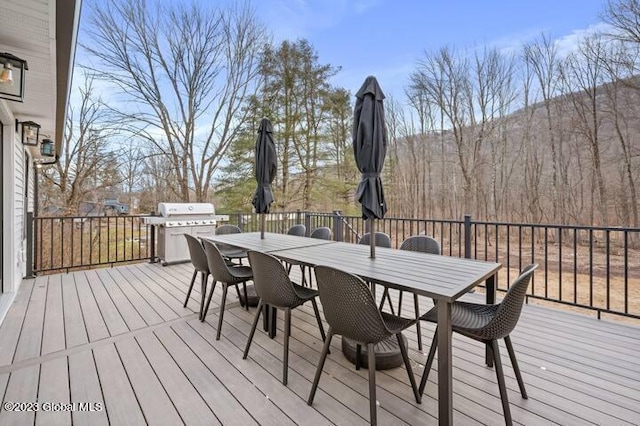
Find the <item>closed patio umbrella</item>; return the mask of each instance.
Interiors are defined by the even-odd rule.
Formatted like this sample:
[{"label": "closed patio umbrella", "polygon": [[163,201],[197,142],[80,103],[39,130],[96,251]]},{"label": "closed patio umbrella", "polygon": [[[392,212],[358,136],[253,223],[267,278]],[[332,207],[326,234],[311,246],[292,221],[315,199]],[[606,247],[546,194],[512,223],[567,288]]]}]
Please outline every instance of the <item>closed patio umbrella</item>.
[{"label": "closed patio umbrella", "polygon": [[[385,97],[375,77],[369,76],[365,80],[362,86],[356,94],[356,103],[354,108],[353,145],[356,163],[359,170],[363,175],[357,189],[356,196],[362,207],[362,217],[370,222],[370,234],[375,236],[375,219],[382,219],[387,210],[382,183],[380,176],[386,156],[387,140],[383,103]],[[370,257],[375,258],[375,238],[370,238]]]},{"label": "closed patio umbrella", "polygon": [[255,173],[257,184],[257,188],[252,203],[255,208],[256,213],[261,214],[261,239],[264,239],[265,218],[264,214],[269,212],[270,205],[274,200],[270,185],[275,178],[277,170],[277,161],[275,145],[272,136],[272,127],[271,123],[267,118],[263,118],[259,127],[255,150]]}]

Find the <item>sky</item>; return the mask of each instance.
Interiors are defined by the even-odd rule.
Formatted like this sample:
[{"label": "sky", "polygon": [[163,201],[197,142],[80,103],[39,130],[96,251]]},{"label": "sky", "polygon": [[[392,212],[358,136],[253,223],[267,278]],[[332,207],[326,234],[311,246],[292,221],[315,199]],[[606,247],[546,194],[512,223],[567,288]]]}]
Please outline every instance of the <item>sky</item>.
[{"label": "sky", "polygon": [[607,1],[601,0],[261,0],[254,4],[260,17],[272,33],[276,42],[301,38],[307,38],[319,53],[319,63],[341,66],[342,70],[332,81],[355,94],[367,75],[375,75],[384,91],[398,97],[402,96],[408,77],[425,53],[447,46],[460,50],[469,50],[486,46],[502,49],[516,49],[524,43],[534,39],[544,32],[556,40],[562,51],[570,50],[581,35],[603,27],[601,16]]}]

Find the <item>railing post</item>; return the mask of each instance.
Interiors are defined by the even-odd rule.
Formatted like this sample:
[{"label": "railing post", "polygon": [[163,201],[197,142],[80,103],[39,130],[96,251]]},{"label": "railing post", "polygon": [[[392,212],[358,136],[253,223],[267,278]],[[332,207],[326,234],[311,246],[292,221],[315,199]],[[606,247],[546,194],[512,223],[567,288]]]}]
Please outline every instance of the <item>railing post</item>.
[{"label": "railing post", "polygon": [[334,210],[333,213],[333,237],[335,241],[343,241],[343,224],[341,216],[341,211],[339,210]]},{"label": "railing post", "polygon": [[26,254],[26,278],[31,278],[35,277],[34,272],[33,273],[34,268],[33,255],[35,251],[34,245],[35,241],[34,236],[34,216],[33,212],[27,212],[26,219],[26,237],[27,241]]},{"label": "railing post", "polygon": [[304,215],[304,224],[306,229],[305,234],[305,236],[310,236],[311,232],[311,217],[308,211],[306,211]]},{"label": "railing post", "polygon": [[149,225],[150,233],[150,263],[157,263],[156,252],[156,225]]},{"label": "railing post", "polygon": [[471,257],[471,215],[467,214],[464,217],[464,257],[470,259]]},{"label": "railing post", "polygon": [[244,226],[242,218],[243,217],[242,213],[237,213],[236,218],[236,223],[242,232],[244,232]]}]

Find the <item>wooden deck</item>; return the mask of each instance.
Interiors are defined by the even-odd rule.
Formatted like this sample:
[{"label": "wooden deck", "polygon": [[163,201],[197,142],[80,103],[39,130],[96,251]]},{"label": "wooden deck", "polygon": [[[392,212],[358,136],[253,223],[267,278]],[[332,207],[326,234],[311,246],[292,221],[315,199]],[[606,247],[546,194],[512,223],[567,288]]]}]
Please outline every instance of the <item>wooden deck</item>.
[{"label": "wooden deck", "polygon": [[[0,329],[0,398],[5,402],[40,402],[39,411],[15,412],[0,410],[0,425],[113,424],[215,424],[234,425],[263,424],[284,425],[365,424],[368,420],[367,370],[358,371],[341,355],[339,338],[334,339],[313,408],[305,405],[322,345],[311,307],[293,311],[289,386],[281,385],[282,331],[272,340],[262,331],[257,332],[248,360],[242,360],[242,352],[255,310],[247,312],[240,308],[232,289],[220,341],[214,341],[220,294],[214,299],[206,323],[199,323],[196,311],[200,294],[197,284],[187,309],[182,306],[192,270],[188,264],[165,267],[155,264],[138,264],[113,268],[46,276],[24,281],[17,297]],[[522,400],[505,350],[503,360],[514,422],[525,425],[640,424],[640,327],[609,322],[549,308],[528,305],[512,338],[530,398]],[[503,424],[502,410],[494,371],[483,365],[483,350],[477,343],[456,335],[454,339],[454,424]],[[415,403],[403,367],[377,373],[380,424],[437,424],[437,374],[432,373],[421,405]],[[418,353],[415,332],[406,333],[418,381],[434,329],[431,325],[423,324],[424,353]],[[65,411],[64,404],[75,403],[74,411]],[[431,301],[421,300],[422,308],[429,309]]]}]

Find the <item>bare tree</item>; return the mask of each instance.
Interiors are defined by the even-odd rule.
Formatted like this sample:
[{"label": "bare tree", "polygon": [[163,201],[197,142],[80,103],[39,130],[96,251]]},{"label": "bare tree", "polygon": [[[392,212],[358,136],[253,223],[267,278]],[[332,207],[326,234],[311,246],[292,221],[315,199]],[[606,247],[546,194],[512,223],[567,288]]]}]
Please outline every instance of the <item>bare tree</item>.
[{"label": "bare tree", "polygon": [[71,107],[67,116],[61,158],[53,167],[44,168],[43,175],[42,195],[60,206],[64,206],[67,214],[77,214],[80,203],[84,201],[99,202],[105,191],[111,191],[121,183],[116,156],[111,152],[107,135],[113,135],[115,130],[110,124],[104,106],[94,92],[94,79],[86,74],[82,85],[79,89],[80,99],[77,107]]},{"label": "bare tree", "polygon": [[192,186],[196,201],[206,200],[213,176],[238,129],[247,120],[246,111],[241,108],[252,88],[258,72],[258,56],[265,41],[264,29],[256,20],[248,5],[233,5],[226,9],[205,9],[201,6],[134,0],[118,0],[111,2],[95,3],[89,18],[88,40],[83,46],[100,64],[91,68],[101,80],[117,88],[119,93],[110,102],[114,114],[129,125],[130,131],[146,139],[165,155],[176,178],[177,191],[183,201],[189,201]]},{"label": "bare tree", "polygon": [[545,112],[546,134],[550,144],[552,159],[552,203],[553,213],[552,217],[564,224],[566,213],[566,195],[568,184],[568,179],[565,166],[565,154],[563,144],[563,138],[558,133],[555,125],[556,110],[555,112],[554,98],[559,95],[558,80],[560,61],[557,49],[553,41],[544,34],[537,40],[524,46],[524,59],[533,72],[536,78],[537,88],[540,92]]},{"label": "bare tree", "polygon": [[590,212],[590,222],[595,223],[594,211],[599,213],[599,224],[606,225],[608,221],[607,194],[603,172],[602,157],[603,144],[601,130],[603,120],[601,116],[601,106],[599,102],[600,87],[605,81],[606,75],[604,61],[606,57],[606,48],[605,41],[601,35],[594,35],[584,39],[580,42],[577,50],[568,56],[563,67],[562,80],[567,86],[568,97],[572,105],[576,118],[576,131],[588,144],[591,161],[592,180],[595,191],[591,191],[597,198],[597,202],[591,203]]}]

